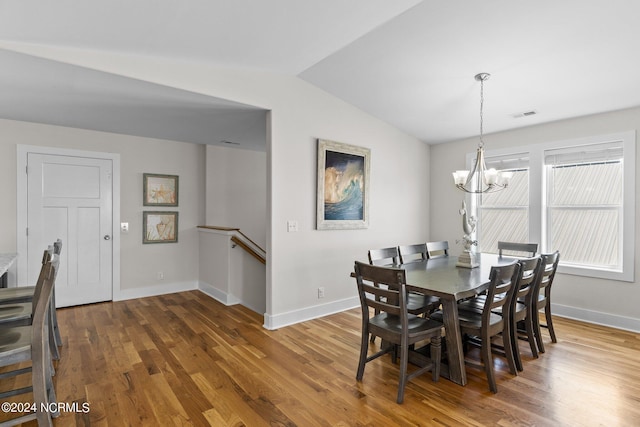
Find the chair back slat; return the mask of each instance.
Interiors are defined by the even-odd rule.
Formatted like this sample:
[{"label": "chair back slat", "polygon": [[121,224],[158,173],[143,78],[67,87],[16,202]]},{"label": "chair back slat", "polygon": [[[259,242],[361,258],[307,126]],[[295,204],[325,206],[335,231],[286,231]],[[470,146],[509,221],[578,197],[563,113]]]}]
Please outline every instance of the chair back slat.
[{"label": "chair back slat", "polygon": [[410,262],[421,261],[428,259],[427,252],[427,247],[425,242],[420,244],[416,244],[403,246],[399,246],[398,249],[400,257],[400,263],[403,264]]},{"label": "chair back slat", "polygon": [[435,242],[426,242],[427,251],[427,255],[429,259],[445,257],[448,256],[449,246],[448,241],[439,241]]},{"label": "chair back slat", "polygon": [[365,293],[373,296],[375,298],[367,298],[366,302],[368,307],[373,308],[381,312],[385,312],[399,316],[400,314],[399,291],[378,287],[365,283],[362,286]]},{"label": "chair back slat", "polygon": [[[363,315],[369,316],[369,308],[373,308],[393,315],[404,316],[406,311],[405,271],[401,269],[370,265],[356,261],[355,266],[355,273],[361,304]],[[386,285],[388,287],[380,287],[379,284]]]},{"label": "chair back slat", "polygon": [[[522,253],[528,254],[525,256],[533,257],[535,256],[538,248],[538,243],[526,243],[512,242],[508,242],[498,241],[498,248],[499,256],[503,256],[503,251],[507,251],[510,253],[506,255],[522,255]],[[519,254],[513,254],[516,253],[521,253]]]},{"label": "chair back slat", "polygon": [[368,251],[368,258],[371,265],[399,265],[399,253],[397,247],[389,247],[387,248],[377,249],[373,249]]},{"label": "chair back slat", "polygon": [[516,262],[506,265],[492,267],[490,275],[490,285],[488,290],[484,308],[482,314],[483,318],[483,322],[489,323],[489,318],[496,310],[501,309],[503,313],[503,318],[508,319],[510,311],[510,304],[518,285],[520,265]]}]

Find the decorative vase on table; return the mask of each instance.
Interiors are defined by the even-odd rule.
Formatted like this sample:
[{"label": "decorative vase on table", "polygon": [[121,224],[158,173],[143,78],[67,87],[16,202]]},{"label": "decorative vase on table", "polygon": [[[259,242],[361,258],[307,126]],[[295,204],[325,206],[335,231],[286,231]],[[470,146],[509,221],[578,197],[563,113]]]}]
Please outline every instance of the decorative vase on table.
[{"label": "decorative vase on table", "polygon": [[476,253],[472,251],[472,246],[477,246],[477,240],[474,240],[472,236],[475,231],[476,224],[477,222],[475,217],[467,214],[466,204],[463,200],[462,207],[459,211],[460,215],[462,215],[462,223],[464,235],[463,240],[464,251],[459,257],[456,266],[466,268],[474,268],[479,266],[479,262],[477,260]]}]

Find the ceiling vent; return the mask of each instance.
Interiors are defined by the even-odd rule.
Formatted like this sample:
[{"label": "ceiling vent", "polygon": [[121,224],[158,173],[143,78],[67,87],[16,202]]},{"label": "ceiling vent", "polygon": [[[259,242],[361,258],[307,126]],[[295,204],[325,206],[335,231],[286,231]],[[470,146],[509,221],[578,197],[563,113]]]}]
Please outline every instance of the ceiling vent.
[{"label": "ceiling vent", "polygon": [[240,145],[240,143],[227,140],[221,140],[220,142],[224,144],[233,145]]},{"label": "ceiling vent", "polygon": [[537,114],[537,111],[533,110],[531,110],[529,111],[517,113],[512,115],[513,118],[518,118],[532,116]]}]

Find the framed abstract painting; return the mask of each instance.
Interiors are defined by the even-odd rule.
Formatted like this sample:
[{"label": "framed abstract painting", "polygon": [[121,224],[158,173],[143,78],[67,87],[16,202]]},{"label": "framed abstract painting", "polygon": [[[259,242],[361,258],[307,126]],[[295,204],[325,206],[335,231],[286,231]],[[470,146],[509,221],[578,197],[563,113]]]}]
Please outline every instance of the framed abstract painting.
[{"label": "framed abstract painting", "polygon": [[179,177],[176,175],[168,175],[145,173],[143,175],[143,206],[178,206],[178,199]]},{"label": "framed abstract painting", "polygon": [[178,243],[178,212],[143,211],[143,244],[154,243]]},{"label": "framed abstract painting", "polygon": [[370,161],[370,149],[327,140],[319,139],[318,144],[317,197],[317,221],[316,228],[320,230],[361,229],[368,228],[369,222],[369,203],[370,191],[369,187]]}]

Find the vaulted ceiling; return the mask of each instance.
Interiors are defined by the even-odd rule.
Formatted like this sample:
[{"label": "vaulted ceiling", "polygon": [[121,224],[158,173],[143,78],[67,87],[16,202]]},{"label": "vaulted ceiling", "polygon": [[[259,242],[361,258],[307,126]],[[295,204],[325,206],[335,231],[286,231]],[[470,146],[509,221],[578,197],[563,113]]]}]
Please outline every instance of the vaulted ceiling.
[{"label": "vaulted ceiling", "polygon": [[640,2],[629,0],[542,0],[527,3],[508,0],[465,1],[367,0],[236,0],[232,1],[114,0],[60,0],[52,3],[35,0],[7,0],[0,3],[0,117],[135,135],[203,143],[224,144],[229,141],[250,149],[264,149],[264,111],[258,108],[17,53],[24,46],[40,45],[110,51],[206,63],[221,67],[252,69],[297,76],[429,143],[441,143],[479,134],[479,86],[472,76],[483,71],[493,75],[485,84],[485,133],[640,105],[640,25]]}]

